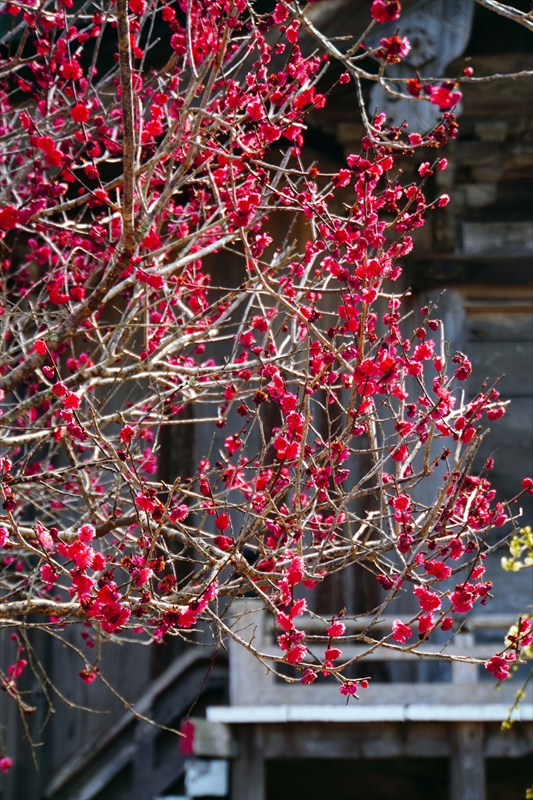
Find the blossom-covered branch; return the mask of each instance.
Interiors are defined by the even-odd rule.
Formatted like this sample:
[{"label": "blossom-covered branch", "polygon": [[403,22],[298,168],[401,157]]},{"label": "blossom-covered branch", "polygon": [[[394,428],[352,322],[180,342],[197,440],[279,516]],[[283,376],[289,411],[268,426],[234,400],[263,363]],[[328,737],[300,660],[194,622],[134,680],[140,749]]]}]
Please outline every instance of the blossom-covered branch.
[{"label": "blossom-covered branch", "polygon": [[[251,593],[263,602],[280,630],[278,655],[255,652],[265,664],[290,663],[306,684],[327,673],[347,696],[355,693],[355,682],[344,678],[341,640],[346,630],[340,612],[322,624],[327,647],[310,649],[303,621],[318,583],[353,564],[364,564],[382,588],[382,601],[368,612],[376,622],[401,593],[413,594],[417,609],[409,620],[397,620],[382,638],[356,634],[369,650],[406,644],[413,652],[437,630],[452,631],[455,618],[488,601],[492,586],[483,576],[488,533],[512,519],[490,484],[492,462],[473,468],[485,421],[502,417],[506,407],[495,387],[485,386],[467,403],[461,388],[473,369],[466,355],[449,351],[437,308],[423,308],[418,323],[404,317],[405,290],[397,283],[416,228],[450,199],[427,196],[426,180],[448,166],[437,149],[457,133],[454,90],[441,85],[425,92],[443,111],[441,121],[428,135],[388,126],[383,114],[370,119],[361,98],[362,53],[341,53],[311,22],[307,9],[283,1],[261,16],[247,0],[87,3],[75,11],[71,0],[50,0],[42,5],[7,3],[2,13],[13,18],[12,33],[3,37],[0,108],[0,229],[4,275],[0,297],[2,425],[0,559],[0,621],[6,629],[38,627],[60,637],[65,625],[84,622],[106,639],[153,642],[177,635],[194,642],[200,628],[216,639],[233,636],[232,599]],[[330,57],[345,64],[339,83],[354,81],[368,129],[359,151],[332,175],[307,162],[304,147],[307,112],[325,106]],[[161,444],[178,425],[201,431],[179,473],[168,476],[158,466]],[[394,159],[426,144],[435,148],[414,182],[403,183]],[[27,665],[18,633],[13,632],[18,657],[3,682],[11,696],[18,698],[17,679]],[[375,25],[398,17],[400,3],[377,0],[370,6]],[[388,62],[403,58],[409,42],[387,40],[376,55]],[[307,31],[321,50],[304,57],[299,42]],[[87,655],[79,673],[89,683],[99,672]],[[427,480],[443,466],[441,486]]]}]

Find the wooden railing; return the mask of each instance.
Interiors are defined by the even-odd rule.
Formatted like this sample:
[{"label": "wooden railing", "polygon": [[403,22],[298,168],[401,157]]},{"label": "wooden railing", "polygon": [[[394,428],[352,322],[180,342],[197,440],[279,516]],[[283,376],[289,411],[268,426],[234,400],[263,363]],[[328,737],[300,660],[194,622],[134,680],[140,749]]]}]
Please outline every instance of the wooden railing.
[{"label": "wooden railing", "polygon": [[[478,615],[466,619],[448,645],[425,643],[413,649],[412,645],[399,646],[374,648],[366,643],[338,642],[344,660],[359,658],[360,677],[365,677],[365,664],[380,662],[391,665],[399,662],[442,661],[447,656],[453,656],[450,680],[402,683],[392,680],[386,683],[372,682],[370,689],[359,691],[361,704],[431,703],[436,704],[478,704],[511,702],[517,686],[504,684],[496,698],[493,680],[480,680],[480,665],[466,660],[471,657],[483,662],[503,647],[503,636],[517,618],[507,615]],[[300,704],[345,704],[346,698],[339,693],[339,685],[334,679],[303,686],[298,677],[283,681],[252,655],[240,643],[230,642],[230,702],[232,706],[272,706]],[[280,656],[270,615],[255,601],[242,600],[232,606],[236,620],[233,629],[238,636],[262,653]],[[367,629],[371,624],[370,635],[391,631],[392,619],[382,618],[376,622],[367,616],[352,620],[346,620],[346,638]],[[324,623],[310,617],[298,619],[299,628],[311,634],[325,634]],[[494,643],[476,644],[474,635],[480,630],[497,632]],[[313,642],[317,654],[325,648],[325,644]]]}]

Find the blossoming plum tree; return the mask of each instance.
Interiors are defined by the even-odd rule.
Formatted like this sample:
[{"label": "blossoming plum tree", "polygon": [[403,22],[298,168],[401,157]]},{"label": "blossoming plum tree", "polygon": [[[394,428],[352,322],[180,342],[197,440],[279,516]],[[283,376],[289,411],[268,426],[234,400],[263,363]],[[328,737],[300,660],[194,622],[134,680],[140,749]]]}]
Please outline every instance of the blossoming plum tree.
[{"label": "blossoming plum tree", "polygon": [[[60,638],[67,625],[83,624],[106,639],[154,641],[177,635],[194,640],[197,628],[209,630],[214,639],[233,637],[231,600],[250,592],[272,613],[280,632],[277,657],[251,650],[275,671],[282,661],[293,665],[305,684],[326,672],[345,695],[355,695],[358,685],[344,677],[341,643],[346,626],[338,614],[324,624],[324,653],[311,655],[301,620],[316,584],[353,563],[366,564],[383,588],[383,602],[370,612],[376,620],[401,592],[413,593],[419,610],[378,640],[361,635],[372,648],[409,646],[413,649],[490,597],[491,584],[483,578],[487,533],[513,516],[489,485],[490,462],[481,473],[472,467],[485,419],[497,420],[506,410],[495,387],[485,387],[468,403],[458,390],[472,370],[465,354],[449,352],[435,308],[423,308],[421,325],[402,320],[403,291],[395,284],[427,211],[447,204],[449,197],[426,197],[426,180],[447,165],[437,149],[457,134],[454,113],[461,80],[475,80],[469,67],[457,81],[406,82],[406,96],[439,105],[443,121],[425,136],[367,113],[361,81],[378,80],[392,92],[383,71],[365,70],[367,31],[401,15],[398,0],[373,0],[366,33],[344,49],[325,37],[313,21],[314,5],[282,0],[264,11],[252,0],[86,0],[30,0],[2,6],[11,27],[1,40],[0,219],[3,277],[0,297],[2,425],[0,561],[0,621],[13,637],[13,663],[1,678],[5,691],[27,712],[17,681],[28,665],[28,637],[34,627]],[[367,131],[360,148],[336,174],[324,174],[303,155],[306,113],[325,106],[328,64],[341,62],[340,84],[353,83]],[[163,480],[157,473],[158,448],[165,431],[188,423],[211,430],[191,472]],[[430,148],[418,182],[402,183],[395,158],[412,156],[416,147]],[[384,37],[374,57],[393,64],[410,50],[407,39]],[[434,497],[419,501],[416,490],[442,462],[447,468]],[[239,264],[240,284],[228,287],[216,260],[225,251]],[[80,677],[89,684],[99,676],[90,649],[80,655]],[[506,677],[515,647],[486,664],[498,678]],[[275,240],[268,225],[275,217],[286,232]],[[316,51],[304,56],[298,41],[314,40]],[[294,243],[296,225],[306,233],[304,247]]]}]

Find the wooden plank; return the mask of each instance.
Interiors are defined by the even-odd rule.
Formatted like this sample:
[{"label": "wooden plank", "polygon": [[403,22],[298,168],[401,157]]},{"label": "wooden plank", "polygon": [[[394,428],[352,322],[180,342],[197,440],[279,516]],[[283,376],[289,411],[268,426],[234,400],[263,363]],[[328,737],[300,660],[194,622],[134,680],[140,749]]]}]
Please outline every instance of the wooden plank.
[{"label": "wooden plank", "polygon": [[533,343],[529,341],[519,342],[483,342],[479,341],[470,343],[468,347],[468,356],[473,366],[473,374],[471,380],[472,391],[487,378],[492,381],[504,375],[498,387],[499,392],[506,397],[528,397],[533,393]]},{"label": "wooden plank", "polygon": [[[347,758],[392,758],[397,757],[420,758],[450,756],[450,724],[443,722],[376,722],[370,725],[355,723],[317,723],[258,724],[254,727],[259,729],[263,756],[266,760],[281,758],[287,759],[312,758],[328,759]],[[511,731],[502,734],[499,723],[484,723],[485,736],[484,757],[521,757],[533,753],[533,725],[529,723],[516,723]],[[242,736],[250,736],[251,726],[243,726]]]},{"label": "wooden plank", "polygon": [[481,313],[473,315],[467,314],[467,337],[469,342],[492,342],[496,343],[509,342],[533,342],[533,315],[529,313],[506,313],[490,314]]},{"label": "wooden plank", "polygon": [[[527,220],[489,221],[490,220],[476,221],[462,220],[460,224],[459,252],[468,255],[480,255],[488,253],[492,255],[500,254],[507,256],[511,254],[524,255],[533,254],[533,221]],[[476,145],[476,150],[480,147],[477,143],[472,143]]]},{"label": "wooden plank", "polygon": [[377,722],[371,725],[314,723],[304,724],[291,723],[283,725],[275,724],[261,727],[266,759],[287,758],[296,759],[305,758],[334,759],[415,757],[419,758],[440,756],[449,757],[449,744],[444,725],[436,723],[391,723]]},{"label": "wooden plank", "polygon": [[[502,303],[493,303],[480,301],[480,302],[464,304],[470,317],[477,314],[485,316],[489,315],[493,316],[502,314]],[[505,304],[507,307],[505,313],[512,314],[531,314],[532,304],[527,302],[527,298],[524,300],[517,300]]]},{"label": "wooden plank", "polygon": [[[482,704],[432,703],[386,704],[373,705],[355,702],[351,705],[308,704],[304,705],[295,704],[259,706],[218,706],[208,708],[208,721],[213,722],[222,722],[229,725],[237,725],[293,723],[327,723],[331,724],[391,722],[489,722],[500,721],[508,716],[508,707],[502,703],[488,703]],[[524,703],[516,712],[516,719],[525,722],[533,722],[533,710],[524,699]]]},{"label": "wooden plank", "polygon": [[[499,303],[498,290],[502,289],[502,297],[507,290],[528,292],[533,282],[533,275],[531,269],[531,256],[522,256],[518,255],[511,259],[499,254],[492,256],[488,254],[479,256],[462,254],[440,253],[434,256],[421,252],[418,258],[413,257],[409,274],[409,283],[415,291],[423,291],[433,287],[438,288],[448,288],[452,286],[458,290],[468,289],[469,294],[472,289],[483,290],[481,294],[487,294],[491,288],[496,294],[495,303]],[[522,302],[524,312],[530,310],[532,304],[525,293]],[[496,308],[495,314],[502,309]]]},{"label": "wooden plank", "polygon": [[[347,699],[339,692],[337,683],[324,683],[318,682],[310,686],[305,686],[299,682],[292,684],[273,682],[262,691],[260,701],[242,694],[239,706],[253,707],[258,705],[275,706],[281,705],[296,706],[313,704],[318,706],[323,705],[344,706]],[[408,703],[427,704],[449,704],[452,687],[450,683],[413,683],[397,682],[389,684],[382,683],[361,692],[358,707],[392,704],[397,704],[399,698]],[[494,689],[493,682],[487,682],[472,684],[457,684],[453,686],[453,699],[456,704],[475,704],[483,706],[494,702]],[[498,701],[503,704],[512,705],[516,687],[508,684],[501,686],[498,696]]]},{"label": "wooden plank", "polygon": [[483,166],[488,165],[500,160],[501,154],[501,148],[499,143],[494,141],[492,142],[487,141],[483,142],[473,140],[469,141],[462,140],[455,143],[454,156],[458,163],[471,166]]}]

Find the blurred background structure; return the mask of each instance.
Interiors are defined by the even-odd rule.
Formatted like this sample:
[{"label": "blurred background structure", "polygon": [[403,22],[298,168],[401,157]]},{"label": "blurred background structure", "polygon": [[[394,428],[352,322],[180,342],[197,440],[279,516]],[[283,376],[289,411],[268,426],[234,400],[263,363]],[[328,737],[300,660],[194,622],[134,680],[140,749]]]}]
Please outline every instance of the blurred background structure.
[{"label": "blurred background structure", "polygon": [[[27,685],[33,704],[44,710],[27,721],[35,737],[46,722],[46,742],[34,752],[40,771],[35,771],[15,705],[2,704],[2,727],[16,765],[4,781],[4,800],[147,800],[158,797],[230,797],[234,800],[317,800],[322,797],[426,800],[523,800],[526,786],[532,783],[533,726],[531,701],[523,702],[511,731],[499,731],[527,668],[496,692],[493,678],[481,667],[435,661],[390,660],[392,651],[380,651],[380,660],[359,662],[353,677],[372,677],[370,688],[347,706],[336,686],[318,681],[312,686],[279,682],[243,650],[216,653],[209,643],[186,649],[178,638],[158,648],[108,648],[101,670],[121,699],[97,682],[87,687],[68,664],[75,656],[43,637],[41,656],[46,669],[73,706],[58,705],[48,721],[40,688]],[[521,479],[533,471],[533,96],[531,79],[464,84],[458,137],[437,154],[448,158],[449,168],[432,176],[434,195],[447,191],[452,200],[417,231],[415,249],[404,266],[404,288],[411,287],[413,311],[437,299],[453,348],[466,352],[474,365],[473,385],[496,381],[503,397],[513,400],[507,414],[484,442],[479,464],[491,455],[497,460],[492,480],[502,499],[518,493]],[[469,0],[421,0],[405,3],[399,27],[414,47],[406,68],[423,75],[442,74],[444,53],[450,58],[445,73],[453,78],[469,62],[478,76],[532,69],[533,54],[527,30]],[[532,605],[532,570],[511,574],[501,571],[501,550],[487,559],[487,575],[494,583],[494,599],[465,625],[454,639],[454,652],[468,651],[486,659],[500,648],[507,629]],[[364,131],[352,85],[336,86],[324,111],[311,115],[303,160],[337,172],[349,153],[358,152]],[[317,590],[316,611],[325,615],[345,609],[355,630],[365,627],[361,612],[379,603],[380,590],[373,577],[353,567],[329,579]],[[313,11],[317,26],[329,36],[358,35],[368,20],[369,0],[322,0]],[[161,443],[160,477],[185,469],[199,446],[193,426],[178,426]],[[249,602],[241,635],[263,639],[265,649],[274,634]],[[388,114],[418,130],[417,105],[387,103]],[[422,154],[401,164],[406,179],[415,178]],[[121,697],[164,728],[155,727],[126,711]],[[183,744],[164,727],[176,727],[187,717]],[[524,503],[523,525],[533,524],[533,505]],[[239,268],[213,258],[212,269],[235,270]],[[329,86],[335,81],[337,66],[333,64],[324,81]],[[385,102],[377,92],[370,100],[378,105]],[[395,614],[410,613],[399,603]],[[528,11],[529,1],[513,5]]]}]

